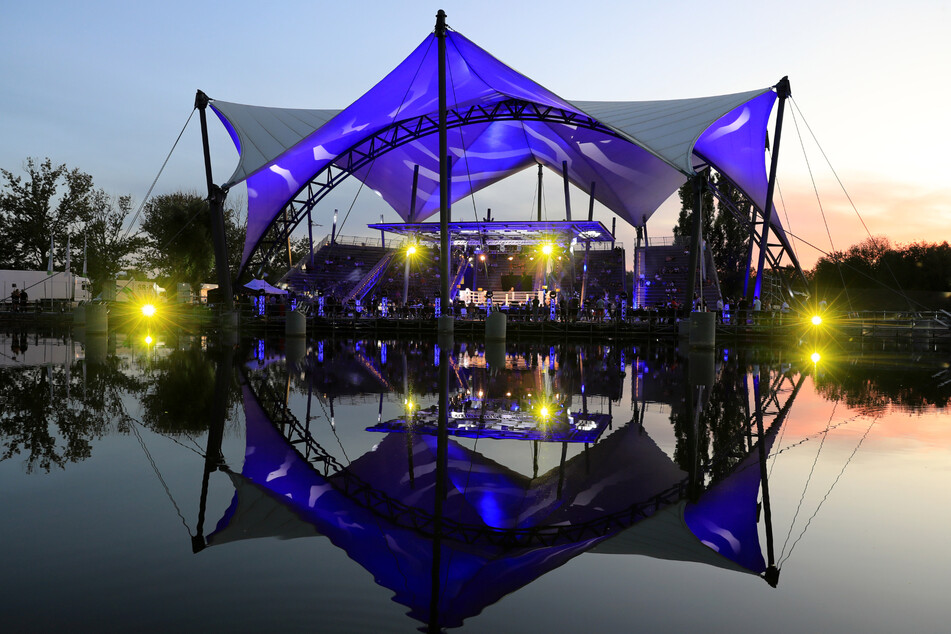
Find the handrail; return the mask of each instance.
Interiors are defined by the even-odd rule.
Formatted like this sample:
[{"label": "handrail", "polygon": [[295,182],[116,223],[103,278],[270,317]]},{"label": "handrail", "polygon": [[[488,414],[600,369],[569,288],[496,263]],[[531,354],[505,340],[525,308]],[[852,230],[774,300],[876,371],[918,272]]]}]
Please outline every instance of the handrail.
[{"label": "handrail", "polygon": [[386,254],[346,296],[343,300],[343,304],[347,304],[350,301],[358,297],[362,300],[372,287],[383,270],[388,266],[395,255],[395,251]]},{"label": "handrail", "polygon": [[469,267],[470,263],[467,258],[463,258],[462,263],[454,278],[450,287],[450,301],[455,300],[458,295],[460,283]]}]

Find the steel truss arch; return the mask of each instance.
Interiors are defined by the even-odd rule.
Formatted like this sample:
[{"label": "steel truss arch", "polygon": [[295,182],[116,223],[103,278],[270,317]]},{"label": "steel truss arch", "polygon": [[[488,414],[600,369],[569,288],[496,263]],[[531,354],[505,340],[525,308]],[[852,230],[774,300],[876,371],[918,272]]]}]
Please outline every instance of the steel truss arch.
[{"label": "steel truss arch", "polygon": [[[395,122],[372,135],[360,140],[315,174],[285,205],[270,222],[240,268],[237,277],[241,277],[248,268],[255,255],[262,254],[261,268],[274,257],[276,249],[286,245],[291,234],[310,211],[337,186],[352,175],[386,153],[412,142],[438,132],[438,117],[431,113],[414,118]],[[569,125],[600,132],[636,145],[630,138],[604,125],[594,118],[569,110],[516,99],[509,99],[489,106],[478,104],[465,109],[449,109],[447,113],[447,128],[458,128],[475,124],[502,121],[531,121]]]}]

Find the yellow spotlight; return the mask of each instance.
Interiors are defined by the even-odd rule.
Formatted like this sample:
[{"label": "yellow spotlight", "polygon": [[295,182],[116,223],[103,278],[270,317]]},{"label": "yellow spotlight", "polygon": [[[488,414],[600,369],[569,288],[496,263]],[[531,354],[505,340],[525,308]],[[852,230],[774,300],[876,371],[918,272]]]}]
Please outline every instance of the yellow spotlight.
[{"label": "yellow spotlight", "polygon": [[811,361],[815,364],[819,362],[821,358],[821,356],[818,352],[814,352],[810,357]]},{"label": "yellow spotlight", "polygon": [[542,251],[544,255],[551,255],[553,250],[553,246],[551,243],[547,243],[542,246]]},{"label": "yellow spotlight", "polygon": [[153,304],[149,303],[142,305],[141,310],[144,316],[149,317],[153,317],[156,312],[156,308]]},{"label": "yellow spotlight", "polygon": [[153,339],[150,334],[145,336],[144,341],[147,345],[151,345],[153,343]]},{"label": "yellow spotlight", "polygon": [[485,261],[486,257],[485,258],[485,254],[480,254],[479,258],[481,262],[482,261]]},{"label": "yellow spotlight", "polygon": [[548,418],[549,414],[550,414],[549,410],[547,406],[541,406],[539,413],[542,418]]},{"label": "yellow spotlight", "polygon": [[416,252],[416,246],[414,245],[410,245],[407,249],[407,255],[411,256],[415,254]]},{"label": "yellow spotlight", "polygon": [[404,400],[404,405],[405,403],[407,410],[412,410],[415,406],[415,405],[412,401],[407,399],[408,400]]},{"label": "yellow spotlight", "polygon": [[811,319],[812,324],[817,326],[821,324],[822,320],[821,316],[817,315],[814,315]]}]

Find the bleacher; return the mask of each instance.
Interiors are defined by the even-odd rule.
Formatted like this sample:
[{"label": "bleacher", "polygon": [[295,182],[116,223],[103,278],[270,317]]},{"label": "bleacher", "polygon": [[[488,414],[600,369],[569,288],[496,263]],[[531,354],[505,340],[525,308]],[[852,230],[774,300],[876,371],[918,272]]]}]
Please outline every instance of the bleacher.
[{"label": "bleacher", "polygon": [[323,241],[315,251],[312,263],[306,257],[283,277],[281,282],[286,283],[289,289],[298,293],[310,293],[320,289],[327,296],[332,296],[342,299],[370,272],[379,261],[395,249],[372,245],[372,240],[362,241],[349,237],[345,243],[341,241],[332,243],[328,240]]},{"label": "bleacher", "polygon": [[[621,247],[610,249],[592,249],[588,251],[587,275],[585,285],[585,299],[598,299],[607,295],[611,300],[625,291],[625,251]],[[585,253],[583,248],[576,248],[574,256],[575,262],[576,290],[580,292],[584,270]]]},{"label": "bleacher", "polygon": [[[685,301],[687,281],[690,263],[689,250],[683,243],[675,242],[670,244],[640,248],[636,253],[637,262],[636,267],[640,277],[635,281],[638,306],[649,308],[664,307],[674,303],[681,304]],[[703,297],[709,310],[714,308],[720,295],[715,266],[709,249],[705,249],[704,255],[707,278],[701,281]]]},{"label": "bleacher", "polygon": [[[425,248],[411,258],[409,270],[409,296],[411,300],[431,300],[440,289],[441,281],[439,274],[439,248]],[[399,303],[403,301],[403,290],[406,253],[401,251],[393,257],[389,266],[380,276],[376,285],[369,293],[379,296],[385,295],[391,300]],[[450,268],[455,276],[462,262],[462,251],[453,248]]]}]

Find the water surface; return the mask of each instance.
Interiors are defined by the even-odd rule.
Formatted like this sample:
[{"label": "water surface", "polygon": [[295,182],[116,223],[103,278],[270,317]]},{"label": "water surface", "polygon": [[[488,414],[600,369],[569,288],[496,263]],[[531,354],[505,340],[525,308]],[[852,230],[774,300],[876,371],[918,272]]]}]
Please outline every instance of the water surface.
[{"label": "water surface", "polygon": [[[814,364],[809,344],[780,349],[720,349],[710,355],[688,355],[658,341],[620,346],[512,343],[502,351],[464,340],[439,348],[431,341],[242,341],[234,345],[176,333],[157,335],[151,345],[124,333],[98,340],[22,331],[1,336],[0,486],[4,621],[9,631],[226,630],[410,631],[460,628],[464,631],[780,630],[945,631],[949,552],[942,535],[951,518],[947,355],[926,349],[830,349]],[[447,422],[440,428],[440,399],[448,405]]]}]

